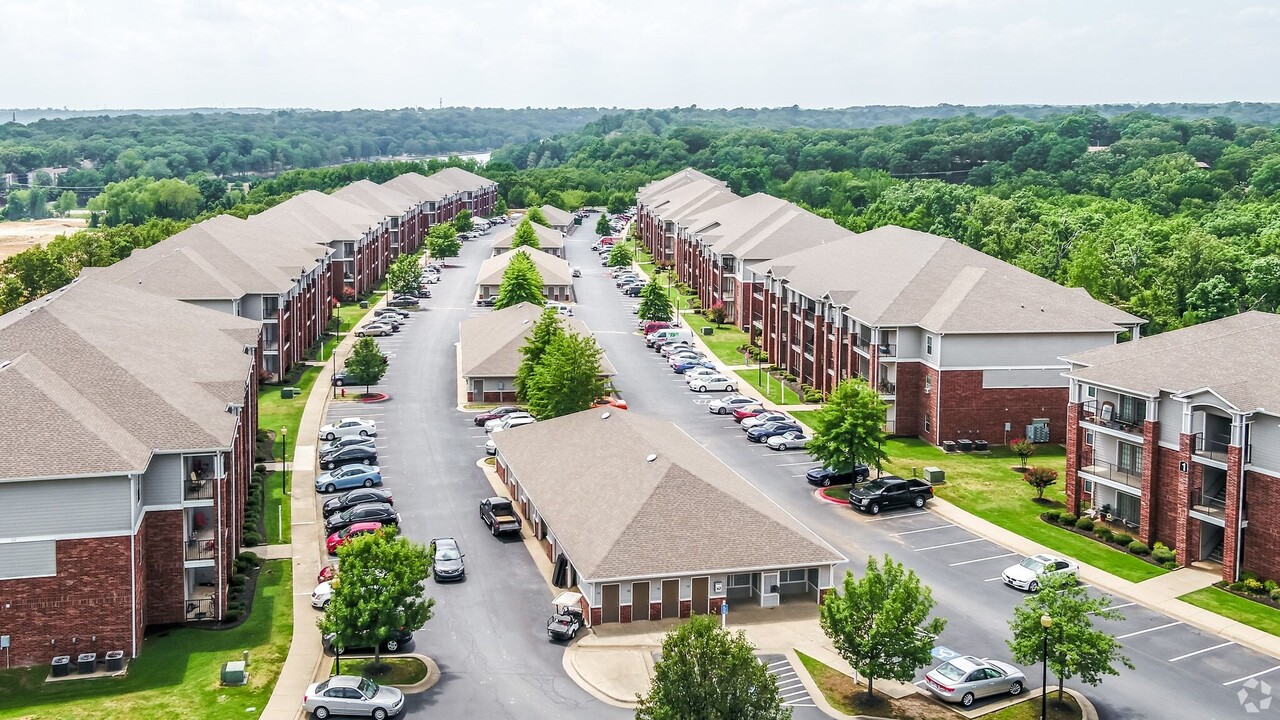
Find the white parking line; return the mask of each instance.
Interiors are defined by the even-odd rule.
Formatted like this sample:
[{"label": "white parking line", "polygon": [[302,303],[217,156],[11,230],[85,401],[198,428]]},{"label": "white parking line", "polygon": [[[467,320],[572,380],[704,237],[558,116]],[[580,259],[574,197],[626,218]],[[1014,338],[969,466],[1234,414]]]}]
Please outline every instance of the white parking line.
[{"label": "white parking line", "polygon": [[1003,580],[1003,577],[998,576],[993,578],[984,579],[983,582],[988,582],[999,581]]},{"label": "white parking line", "polygon": [[1243,677],[1223,683],[1223,686],[1228,686],[1242,682],[1274,671],[1280,669],[1280,665],[1277,665],[1268,669]]},{"label": "white parking line", "polygon": [[784,467],[804,465],[820,464],[816,461],[808,461],[804,462],[787,463],[779,464],[778,463],[777,467]]},{"label": "white parking line", "polygon": [[923,511],[918,511],[893,515],[889,515],[871,519],[865,522],[874,522],[886,520],[898,519],[928,513],[928,511],[921,510]]},{"label": "white parking line", "polygon": [[893,537],[901,536],[947,528],[956,527],[955,525],[951,524],[944,525],[921,529],[900,532],[889,535]]},{"label": "white parking line", "polygon": [[1169,662],[1176,662],[1183,659],[1228,646],[1235,645],[1234,641],[1228,641],[1210,647],[1184,654],[1170,659]]},{"label": "white parking line", "polygon": [[1018,553],[1006,553],[1004,554],[953,563],[949,564],[949,567],[954,567],[977,563],[997,559],[1014,556]]},{"label": "white parking line", "polygon": [[802,687],[798,690],[785,693],[780,693],[780,697],[785,699],[791,697],[797,696],[798,695],[807,694],[807,690]]},{"label": "white parking line", "polygon": [[1116,639],[1125,639],[1139,635],[1164,629],[1175,626],[1182,625],[1182,622],[1178,621],[1174,621],[1166,624],[1142,630],[1115,636]]},{"label": "white parking line", "polygon": [[984,541],[984,538],[973,538],[973,539],[919,548],[914,548],[913,551],[918,552],[944,548],[973,543]]},{"label": "white parking line", "polygon": [[784,659],[785,660],[776,661],[767,665],[768,669],[778,665],[790,665],[789,661]]},{"label": "white parking line", "polygon": [[1129,602],[1121,604],[1108,606],[1107,610],[1108,609],[1119,609],[1133,606],[1137,604],[1136,602]]}]

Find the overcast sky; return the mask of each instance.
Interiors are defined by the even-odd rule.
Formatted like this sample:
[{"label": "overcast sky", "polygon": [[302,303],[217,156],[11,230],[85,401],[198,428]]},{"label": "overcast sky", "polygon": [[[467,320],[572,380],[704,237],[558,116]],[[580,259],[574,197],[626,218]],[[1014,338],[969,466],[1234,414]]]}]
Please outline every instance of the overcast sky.
[{"label": "overcast sky", "polygon": [[0,43],[12,62],[0,81],[0,106],[85,109],[261,106],[335,109],[449,105],[470,106],[736,107],[1046,103],[1280,101],[1280,4],[1272,0],[659,0],[193,0],[5,0],[0,5]]}]

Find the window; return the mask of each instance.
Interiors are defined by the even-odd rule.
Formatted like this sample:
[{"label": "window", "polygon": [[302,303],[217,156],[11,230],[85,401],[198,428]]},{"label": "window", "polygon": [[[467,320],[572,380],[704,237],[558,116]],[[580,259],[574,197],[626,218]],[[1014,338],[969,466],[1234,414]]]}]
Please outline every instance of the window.
[{"label": "window", "polygon": [[1124,442],[1118,442],[1118,469],[1122,472],[1139,476],[1142,474],[1142,447],[1132,444]]},{"label": "window", "polygon": [[925,434],[929,434],[931,431],[931,424],[930,420],[927,416],[924,420],[924,430]]},{"label": "window", "polygon": [[1118,422],[1128,425],[1135,425],[1145,419],[1145,403],[1138,398],[1126,395],[1121,395],[1118,418]]},{"label": "window", "polygon": [[1097,394],[1097,388],[1094,386],[1085,386],[1085,393],[1086,397],[1091,398],[1096,398]]},{"label": "window", "polygon": [[930,375],[926,375],[924,379],[924,394],[930,394],[932,385],[932,379]]},{"label": "window", "polygon": [[1083,479],[1083,492],[1091,497],[1093,493],[1093,481],[1089,479]]},{"label": "window", "polygon": [[1122,492],[1117,492],[1116,499],[1117,500],[1114,514],[1131,524],[1138,525],[1140,517],[1140,508],[1141,502],[1138,497]]},{"label": "window", "polygon": [[1094,434],[1092,430],[1087,430],[1085,434],[1085,438],[1084,443],[1089,446],[1094,446]]},{"label": "window", "polygon": [[929,335],[926,338],[925,350],[926,354],[932,356],[933,352],[933,336]]},{"label": "window", "polygon": [[790,570],[785,570],[780,572],[780,581],[784,583],[794,583],[805,582],[806,578],[806,571],[803,569],[794,569]]}]

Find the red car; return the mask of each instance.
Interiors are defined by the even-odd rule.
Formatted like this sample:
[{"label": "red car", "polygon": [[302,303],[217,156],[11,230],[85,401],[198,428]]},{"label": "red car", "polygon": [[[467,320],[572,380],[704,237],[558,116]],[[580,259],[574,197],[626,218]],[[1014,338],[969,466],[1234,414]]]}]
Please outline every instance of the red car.
[{"label": "red car", "polygon": [[611,407],[622,410],[628,410],[628,403],[623,399],[610,396],[599,398],[595,401],[595,407]]},{"label": "red car", "polygon": [[327,538],[326,544],[327,550],[330,555],[336,555],[338,547],[359,535],[372,533],[378,530],[382,527],[382,523],[378,522],[365,522],[354,524],[334,533]]},{"label": "red car", "polygon": [[748,406],[744,408],[733,410],[732,414],[735,422],[740,423],[745,419],[757,416],[765,411],[763,407],[758,406]]},{"label": "red car", "polygon": [[477,415],[473,419],[476,426],[484,426],[486,422],[517,412],[523,412],[523,408],[512,406],[501,406]]},{"label": "red car", "polygon": [[333,580],[336,576],[336,566],[332,565],[325,565],[320,570],[317,576],[317,584]]}]

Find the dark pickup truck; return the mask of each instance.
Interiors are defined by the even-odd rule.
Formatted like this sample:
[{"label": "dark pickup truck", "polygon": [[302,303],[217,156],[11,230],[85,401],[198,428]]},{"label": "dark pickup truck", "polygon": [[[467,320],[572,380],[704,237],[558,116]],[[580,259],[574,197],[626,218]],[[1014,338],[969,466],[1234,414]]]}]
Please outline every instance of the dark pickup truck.
[{"label": "dark pickup truck", "polygon": [[918,479],[905,479],[894,476],[885,476],[871,481],[860,487],[850,491],[849,496],[851,507],[875,515],[883,509],[907,506],[923,508],[927,500],[933,498],[933,488],[929,483]]},{"label": "dark pickup truck", "polygon": [[480,503],[480,516],[489,527],[495,537],[501,533],[520,532],[522,525],[522,521],[515,512],[509,500],[499,497],[484,498]]}]

